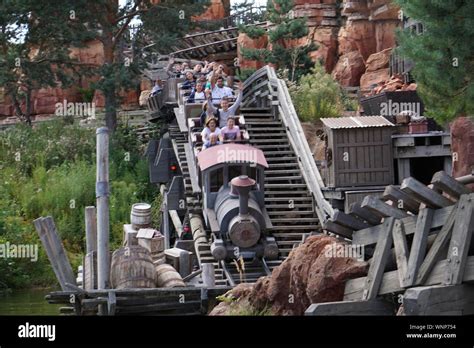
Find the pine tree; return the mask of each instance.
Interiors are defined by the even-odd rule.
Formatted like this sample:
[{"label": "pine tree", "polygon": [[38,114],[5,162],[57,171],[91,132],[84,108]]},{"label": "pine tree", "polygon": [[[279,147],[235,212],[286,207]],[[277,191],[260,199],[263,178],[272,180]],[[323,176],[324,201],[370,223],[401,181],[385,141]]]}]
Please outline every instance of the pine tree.
[{"label": "pine tree", "polygon": [[418,85],[418,90],[427,108],[427,114],[442,122],[450,121],[457,116],[474,115],[474,19],[472,15],[474,11],[474,2],[470,0],[396,0],[401,7],[404,15],[421,22],[425,30],[421,36],[407,30],[399,34],[401,53],[416,63],[412,73]]},{"label": "pine tree", "polygon": [[65,88],[74,82],[74,72],[80,75],[81,66],[69,56],[69,48],[80,44],[87,36],[87,31],[82,23],[74,20],[74,0],[53,0],[46,2],[39,2],[35,0],[4,0],[0,9],[0,84],[4,89],[5,94],[12,99],[17,116],[29,123],[32,110],[32,92],[41,88],[59,86]]},{"label": "pine tree", "polygon": [[305,45],[299,45],[296,47],[289,47],[288,43],[293,40],[297,40],[302,38],[307,37],[309,31],[306,22],[306,18],[295,18],[293,9],[294,5],[293,0],[269,0],[267,8],[267,18],[272,24],[272,28],[267,32],[262,27],[243,26],[239,27],[239,31],[243,32],[253,39],[261,37],[267,33],[271,49],[251,49],[242,47],[242,53],[243,57],[251,60],[260,61],[277,65],[279,69],[288,70],[289,79],[292,81],[298,80],[300,76],[308,72],[314,64],[309,56],[309,52],[316,50],[317,46],[312,42]]},{"label": "pine tree", "polygon": [[131,87],[140,74],[139,56],[132,57],[133,59],[121,55],[119,43],[123,42],[124,36],[127,32],[133,19],[139,17],[142,21],[142,28],[158,46],[170,45],[187,31],[192,24],[191,17],[203,11],[207,2],[197,3],[191,0],[163,1],[159,2],[150,0],[128,0],[123,6],[119,6],[118,0],[81,0],[82,5],[88,12],[87,18],[89,26],[96,31],[97,39],[102,42],[104,50],[104,64],[100,69],[99,74],[101,78],[96,87],[103,92],[105,99],[106,115],[106,125],[110,130],[115,130],[117,125],[117,107],[119,103],[118,94],[122,88]]}]

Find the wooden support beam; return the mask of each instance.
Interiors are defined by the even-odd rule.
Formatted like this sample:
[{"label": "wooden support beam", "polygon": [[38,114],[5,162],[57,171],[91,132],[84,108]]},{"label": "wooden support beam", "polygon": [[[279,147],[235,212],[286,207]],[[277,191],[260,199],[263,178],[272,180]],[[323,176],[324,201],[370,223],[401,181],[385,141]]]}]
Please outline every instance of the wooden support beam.
[{"label": "wooden support beam", "polygon": [[349,214],[353,216],[359,217],[360,219],[365,221],[369,224],[372,225],[376,225],[380,224],[381,220],[380,216],[374,214],[366,209],[362,208],[360,204],[361,203],[355,202],[353,203],[352,203],[349,209]]},{"label": "wooden support beam", "polygon": [[97,251],[97,221],[96,208],[93,206],[87,206],[85,209],[85,221],[86,243],[86,253],[91,253],[89,252]]},{"label": "wooden support beam", "polygon": [[397,265],[400,284],[402,288],[407,278],[408,272],[408,249],[406,237],[403,224],[399,219],[395,223],[393,230],[393,239]]},{"label": "wooden support beam", "polygon": [[328,220],[324,223],[323,228],[324,230],[343,236],[347,238],[351,239],[352,237],[353,230],[335,223],[329,220]]},{"label": "wooden support beam", "polygon": [[115,291],[111,290],[109,292],[108,290],[107,311],[108,315],[110,316],[114,316],[116,312],[116,307],[117,301]]},{"label": "wooden support beam", "polygon": [[443,171],[438,171],[440,172],[435,173],[432,178],[431,183],[435,189],[439,190],[448,194],[454,198],[459,199],[461,195],[471,193],[470,189],[463,185]]},{"label": "wooden support beam", "polygon": [[215,272],[214,265],[211,263],[203,263],[202,266],[202,276],[203,284],[206,288],[209,287],[214,287],[215,285]]},{"label": "wooden support beam", "polygon": [[169,210],[169,214],[170,216],[176,231],[180,238],[183,233],[183,228],[182,223],[176,210]]},{"label": "wooden support beam", "polygon": [[[372,245],[376,243],[380,232],[382,229],[382,225],[379,225],[353,232],[353,243],[367,246]],[[434,213],[430,230],[433,230],[441,227],[445,224],[448,217],[453,209],[453,206],[449,206],[444,208],[435,210]],[[406,235],[410,235],[414,233],[417,220],[417,216],[409,216],[402,219],[405,227],[405,231]]]},{"label": "wooden support beam", "polygon": [[84,265],[84,289],[88,291],[88,290],[92,290],[97,288],[97,252],[93,251],[86,254],[83,261]]},{"label": "wooden support beam", "polygon": [[406,193],[412,196],[416,200],[424,204],[428,207],[432,208],[436,208],[445,207],[453,204],[452,201],[431,189],[426,186],[412,177],[404,179],[401,185],[401,190]]},{"label": "wooden support beam", "polygon": [[385,203],[379,199],[373,196],[366,196],[362,202],[361,207],[368,209],[375,214],[379,215],[381,217],[394,217],[400,219],[405,217],[409,215],[396,208]]},{"label": "wooden support beam", "polygon": [[407,194],[396,187],[392,185],[388,185],[385,190],[382,197],[386,200],[391,200],[394,204],[394,205],[400,209],[403,209],[411,212],[417,214],[419,210],[420,203],[413,199]]},{"label": "wooden support beam", "polygon": [[34,225],[47,254],[58,281],[63,291],[70,289],[69,284],[76,285],[76,280],[63,245],[60,239],[52,217],[41,217],[34,220]]},{"label": "wooden support beam", "polygon": [[351,315],[356,316],[379,315],[383,316],[388,315],[395,315],[395,310],[393,305],[386,301],[381,299],[374,299],[367,301],[345,301],[331,302],[312,304],[305,310],[305,316],[328,316]]},{"label": "wooden support beam", "polygon": [[190,144],[185,144],[184,146],[186,159],[188,164],[188,169],[189,171],[193,194],[197,194],[201,193],[201,189],[199,185],[199,180],[198,175],[196,169],[196,163],[194,157],[193,151]]},{"label": "wooden support beam", "polygon": [[[403,292],[407,289],[401,287],[399,283],[398,271],[393,271],[385,272],[379,291],[379,295],[391,294]],[[364,293],[366,281],[366,277],[359,277],[361,278],[351,279],[347,281],[345,287],[344,300],[360,300]],[[440,285],[444,281],[447,259],[438,261],[430,273],[424,285],[424,286],[435,285]],[[463,283],[470,283],[474,282],[474,256],[468,256],[467,263],[463,278]]]},{"label": "wooden support beam", "polygon": [[400,285],[404,287],[415,285],[417,274],[425,256],[428,240],[428,236],[433,219],[434,211],[428,207],[420,211],[417,220],[413,239],[410,251],[408,263],[408,272],[405,281]]},{"label": "wooden support beam", "polygon": [[368,300],[375,299],[381,284],[385,269],[385,266],[389,257],[393,239],[392,238],[392,230],[395,222],[395,218],[391,217],[385,220],[383,224],[383,228],[381,232],[376,246],[371,264],[365,282],[362,298],[364,300]]},{"label": "wooden support beam", "polygon": [[458,203],[458,207],[453,229],[447,257],[448,265],[446,269],[446,276],[444,282],[445,285],[456,285],[462,282],[466,261],[470,247],[474,228],[474,194],[462,195]]},{"label": "wooden support beam", "polygon": [[358,230],[370,227],[370,225],[360,220],[339,210],[335,210],[334,214],[331,220],[335,223],[343,226],[348,228],[352,230]]},{"label": "wooden support beam", "polygon": [[452,286],[439,286],[419,287],[408,289],[405,293],[403,299],[403,304],[405,315],[470,315],[474,314],[474,285],[470,284],[463,284]]},{"label": "wooden support beam", "polygon": [[424,284],[430,272],[435,264],[438,260],[442,251],[443,251],[447,244],[448,243],[457,213],[458,204],[456,204],[449,216],[446,222],[437,236],[433,244],[427,254],[423,262],[420,267],[419,272],[417,276],[416,284]]}]

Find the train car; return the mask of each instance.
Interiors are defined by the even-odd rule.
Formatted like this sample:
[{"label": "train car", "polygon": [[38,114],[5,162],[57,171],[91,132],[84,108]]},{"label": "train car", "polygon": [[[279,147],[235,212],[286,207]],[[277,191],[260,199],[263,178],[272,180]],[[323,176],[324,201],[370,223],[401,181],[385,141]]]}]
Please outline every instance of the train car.
[{"label": "train car", "polygon": [[245,258],[264,257],[269,260],[278,257],[278,248],[273,238],[267,234],[267,229],[271,228],[271,223],[265,208],[264,195],[264,170],[268,165],[263,153],[260,149],[248,145],[236,144],[224,144],[214,146],[197,154],[198,173],[203,193],[203,214],[206,224],[213,234],[213,242],[211,246],[212,255],[218,260],[240,256]]},{"label": "train car", "polygon": [[[218,261],[240,258],[249,259],[265,259],[270,260],[278,258],[278,247],[274,239],[268,231],[272,224],[265,207],[264,194],[265,170],[268,166],[263,151],[248,144],[248,134],[245,128],[245,121],[242,115],[236,115],[236,124],[241,128],[241,141],[217,145],[202,151],[201,126],[199,115],[202,110],[202,103],[186,103],[187,91],[180,90],[181,79],[168,79],[168,90],[176,91],[176,101],[178,106],[175,110],[175,120],[169,124],[168,131],[158,140],[151,140],[147,153],[150,160],[150,178],[152,183],[164,185],[163,189],[166,193],[166,209],[162,209],[162,222],[167,220],[167,210],[176,210],[188,231],[187,220],[190,212],[194,211],[201,215],[210,239],[212,256]],[[170,241],[170,245],[181,239],[190,238],[185,234],[180,235],[173,224],[165,223],[162,228]],[[178,158],[178,146],[185,146],[186,157],[182,159]],[[176,140],[183,136],[186,140],[184,144],[178,144]],[[194,205],[189,201],[189,196],[194,197]],[[183,169],[190,174],[183,176]],[[191,177],[189,183],[185,177]]]}]

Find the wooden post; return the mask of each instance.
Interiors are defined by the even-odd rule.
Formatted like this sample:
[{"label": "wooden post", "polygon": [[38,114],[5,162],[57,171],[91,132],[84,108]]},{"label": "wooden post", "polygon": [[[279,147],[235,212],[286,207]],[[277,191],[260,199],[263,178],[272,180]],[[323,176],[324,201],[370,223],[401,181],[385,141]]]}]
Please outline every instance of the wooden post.
[{"label": "wooden post", "polygon": [[86,243],[86,254],[97,250],[97,221],[96,208],[93,206],[89,206],[85,208],[85,221]]},{"label": "wooden post", "polygon": [[163,231],[162,231],[165,238],[165,250],[170,248],[170,222],[168,206],[167,199],[167,195],[166,193],[163,197],[162,208],[162,227]]},{"label": "wooden post", "polygon": [[58,280],[63,291],[68,291],[71,287],[67,285],[70,284],[75,287],[76,283],[75,277],[62,243],[59,237],[52,217],[47,217],[45,218],[41,217],[33,221],[34,225],[38,233],[52,266]]},{"label": "wooden post", "polygon": [[174,226],[177,233],[180,238],[183,233],[183,228],[182,223],[176,210],[169,210],[169,214],[173,223]]},{"label": "wooden post", "polygon": [[202,275],[203,285],[206,287],[214,287],[215,285],[215,272],[214,265],[211,263],[204,263],[201,265],[202,269]]},{"label": "wooden post", "polygon": [[109,226],[109,132],[107,127],[103,127],[96,130],[97,140],[97,170],[96,187],[97,209],[97,253],[98,275],[98,289],[106,289],[109,285]]}]

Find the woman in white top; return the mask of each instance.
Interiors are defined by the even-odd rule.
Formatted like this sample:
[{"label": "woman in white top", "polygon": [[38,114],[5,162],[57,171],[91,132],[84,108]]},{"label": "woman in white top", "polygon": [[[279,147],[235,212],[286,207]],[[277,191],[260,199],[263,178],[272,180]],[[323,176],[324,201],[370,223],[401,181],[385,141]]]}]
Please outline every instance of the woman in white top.
[{"label": "woman in white top", "polygon": [[220,134],[220,129],[217,125],[217,119],[214,117],[208,117],[205,123],[205,127],[201,133],[203,143],[210,140],[210,133],[214,133],[218,138]]}]

